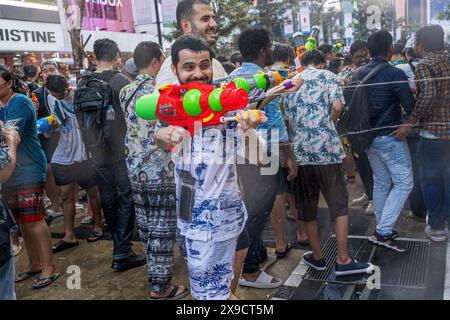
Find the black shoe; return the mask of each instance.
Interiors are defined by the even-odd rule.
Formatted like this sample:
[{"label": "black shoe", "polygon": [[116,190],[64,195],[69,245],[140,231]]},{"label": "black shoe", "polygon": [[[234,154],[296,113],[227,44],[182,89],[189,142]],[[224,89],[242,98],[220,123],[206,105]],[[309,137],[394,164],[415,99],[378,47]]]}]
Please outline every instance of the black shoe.
[{"label": "black shoe", "polygon": [[135,253],[131,253],[133,254],[127,258],[118,260],[113,260],[112,267],[113,270],[118,271],[123,271],[134,268],[142,266],[146,264],[146,256],[144,255],[136,255]]}]

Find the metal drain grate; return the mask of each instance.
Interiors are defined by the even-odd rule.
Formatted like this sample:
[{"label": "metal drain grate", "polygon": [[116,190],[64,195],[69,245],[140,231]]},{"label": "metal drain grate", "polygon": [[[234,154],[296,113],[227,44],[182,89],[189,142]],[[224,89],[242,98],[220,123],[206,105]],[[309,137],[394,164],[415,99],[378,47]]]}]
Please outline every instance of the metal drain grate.
[{"label": "metal drain grate", "polygon": [[427,270],[427,265],[429,253],[430,243],[423,241],[404,241],[408,256],[404,259],[397,285],[407,287],[425,287],[426,278]]},{"label": "metal drain grate", "polygon": [[[396,253],[383,248],[376,247],[367,242],[364,237],[355,237],[349,236],[349,240],[354,246],[353,252],[350,252],[355,258],[364,261],[369,261],[381,267],[381,280],[382,284],[391,286],[406,287],[424,288],[426,284],[427,267],[429,259],[430,242],[426,241],[411,239],[403,239],[398,241],[401,246],[408,250],[404,253]],[[316,281],[327,281],[331,280],[331,273],[333,272],[336,255],[336,240],[335,236],[331,236],[322,247],[322,253],[326,263],[326,271],[318,271],[309,267],[304,279]]]},{"label": "metal drain grate", "polygon": [[310,267],[309,267],[307,272],[305,276],[305,279],[320,281],[326,281],[329,277],[329,276],[333,269],[336,256],[336,237],[332,236],[328,238],[325,244],[322,248],[322,255],[326,262],[326,271],[318,271]]}]

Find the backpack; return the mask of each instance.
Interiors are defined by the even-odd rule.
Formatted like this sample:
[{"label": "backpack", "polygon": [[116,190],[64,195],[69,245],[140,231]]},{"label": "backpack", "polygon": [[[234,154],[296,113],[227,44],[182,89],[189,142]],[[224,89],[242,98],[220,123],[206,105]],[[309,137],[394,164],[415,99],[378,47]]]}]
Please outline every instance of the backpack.
[{"label": "backpack", "polygon": [[112,78],[119,71],[113,71],[106,74],[95,74],[86,76],[81,79],[79,84],[74,93],[74,106],[75,112],[82,137],[84,143],[88,152],[90,152],[96,162],[102,162],[102,158],[105,154],[105,152],[108,147],[108,141],[111,136],[112,131],[109,127],[113,124],[106,124],[110,121],[105,121],[108,108],[113,106],[113,91],[109,83]]},{"label": "backpack", "polygon": [[[352,150],[357,153],[363,153],[368,149],[374,138],[374,131],[364,132],[373,128],[370,121],[371,106],[367,91],[367,86],[358,86],[355,88],[348,88],[344,89],[344,95],[348,101],[347,106],[340,118],[337,124],[337,130],[340,135],[345,135],[349,142]],[[390,64],[384,63],[374,68],[361,82],[357,81],[352,81],[349,86],[361,85],[365,84],[380,71]],[[378,123],[384,122],[384,117],[382,116]],[[346,97],[352,97],[349,99]],[[377,127],[378,124],[374,126]]]}]

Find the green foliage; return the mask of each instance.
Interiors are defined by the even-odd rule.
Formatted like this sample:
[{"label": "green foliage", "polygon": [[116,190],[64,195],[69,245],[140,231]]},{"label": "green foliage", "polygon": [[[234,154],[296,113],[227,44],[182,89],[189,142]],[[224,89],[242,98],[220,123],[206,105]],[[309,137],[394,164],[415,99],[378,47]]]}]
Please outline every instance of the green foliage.
[{"label": "green foliage", "polygon": [[445,20],[450,21],[450,4],[449,2],[443,12],[440,12],[438,15],[438,20],[442,21]]}]

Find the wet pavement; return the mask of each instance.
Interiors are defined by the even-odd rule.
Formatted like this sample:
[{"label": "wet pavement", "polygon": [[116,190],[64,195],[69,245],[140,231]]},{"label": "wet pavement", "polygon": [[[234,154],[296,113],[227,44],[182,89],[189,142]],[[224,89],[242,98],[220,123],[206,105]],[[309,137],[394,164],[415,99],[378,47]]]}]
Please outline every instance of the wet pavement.
[{"label": "wet pavement", "polygon": [[[445,289],[450,289],[450,284],[444,285],[446,244],[430,246],[425,237],[423,230],[425,223],[414,221],[403,213],[396,226],[403,238],[421,240],[426,251],[411,257],[407,255],[403,258],[391,252],[385,252],[381,249],[375,250],[358,237],[370,235],[374,227],[374,217],[365,215],[362,208],[351,208],[350,213],[350,235],[357,236],[349,241],[350,250],[364,257],[374,259],[373,262],[381,262],[387,266],[390,261],[391,276],[386,275],[383,289],[370,292],[364,291],[365,285],[358,285],[362,278],[350,280],[343,284],[330,283],[330,275],[318,280],[311,276],[310,270],[300,263],[302,255],[308,248],[296,244],[296,228],[294,223],[288,220],[287,224],[286,237],[293,244],[293,248],[285,258],[278,261],[266,272],[287,282],[282,287],[270,290],[238,287],[236,294],[242,300],[298,299],[353,299],[358,293],[367,299],[416,299],[430,298],[442,299]],[[116,272],[111,269],[112,243],[109,237],[94,243],[87,243],[85,239],[89,236],[90,226],[79,225],[85,211],[79,211],[76,218],[77,234],[80,246],[55,254],[56,269],[62,276],[49,287],[37,290],[32,289],[30,279],[16,285],[17,299],[49,299],[54,300],[67,299],[144,300],[150,295],[147,286],[146,266],[122,272]],[[189,286],[186,263],[175,248],[175,269],[172,284]],[[330,241],[331,229],[325,202],[320,200],[319,220],[321,239],[324,246]],[[50,225],[54,244],[63,234],[63,224],[60,218]],[[263,237],[270,253],[274,253],[274,239],[271,227],[267,225]],[[26,252],[24,248],[16,259],[16,271],[24,271],[27,264]],[[404,269],[415,260],[426,259],[419,271],[428,273],[425,278],[414,272],[414,268]],[[355,185],[349,185],[350,201],[363,193],[359,179]],[[390,281],[403,273],[408,273],[410,278],[405,278],[400,284],[408,284],[394,286]],[[135,232],[133,249],[138,253],[142,253],[143,249]],[[80,289],[77,288],[74,278],[79,271]]]}]

